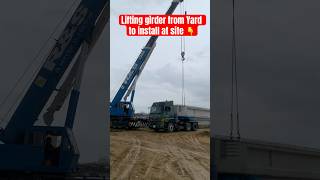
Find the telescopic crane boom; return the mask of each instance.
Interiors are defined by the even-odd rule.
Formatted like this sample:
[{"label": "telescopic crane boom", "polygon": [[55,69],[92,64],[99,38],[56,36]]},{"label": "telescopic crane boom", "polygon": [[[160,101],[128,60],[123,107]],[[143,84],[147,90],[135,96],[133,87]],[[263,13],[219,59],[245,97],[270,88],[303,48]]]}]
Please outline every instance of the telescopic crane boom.
[{"label": "telescopic crane boom", "polygon": [[[147,62],[153,51],[155,47],[158,36],[151,36],[147,43],[143,49],[132,67],[126,77],[110,104],[111,127],[116,128],[131,127],[130,123],[134,121],[134,108],[132,104],[134,98],[135,90],[136,83]],[[169,8],[166,13],[166,15],[170,15],[174,12],[177,7],[184,0],[173,0]],[[127,96],[131,95],[130,101],[127,101]]]},{"label": "telescopic crane boom", "polygon": [[[76,171],[78,165],[79,153],[72,131],[73,124],[80,92],[79,91],[83,70],[86,60],[102,31],[109,18],[109,0],[82,0],[78,6],[50,52],[41,68],[19,104],[5,128],[0,135],[0,172],[9,171],[47,173],[64,173]],[[44,120],[50,125],[54,117],[54,112],[59,110],[70,93],[69,105],[64,127],[46,126],[35,126],[34,124],[39,118],[39,116],[55,91],[57,91],[57,95],[52,103],[44,114]],[[56,142],[57,146],[54,151],[47,148],[52,142]],[[56,86],[61,82],[64,75],[67,77],[60,88]],[[66,70],[72,65],[69,72]]]}]

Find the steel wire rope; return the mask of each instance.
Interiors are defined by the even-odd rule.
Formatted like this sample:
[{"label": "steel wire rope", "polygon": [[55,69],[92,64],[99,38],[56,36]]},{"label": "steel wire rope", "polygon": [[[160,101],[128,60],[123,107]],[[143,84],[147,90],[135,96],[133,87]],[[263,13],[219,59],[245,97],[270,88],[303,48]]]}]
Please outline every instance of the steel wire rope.
[{"label": "steel wire rope", "polygon": [[231,86],[231,94],[230,121],[230,138],[233,139],[234,121],[234,114],[232,113],[236,113],[236,118],[235,116],[236,122],[236,129],[237,137],[235,138],[239,139],[241,138],[240,131],[240,127],[239,108],[239,98],[238,79],[238,69],[237,65],[238,61],[237,55],[236,26],[235,4],[235,0],[232,0],[232,70],[231,77],[232,75]]}]

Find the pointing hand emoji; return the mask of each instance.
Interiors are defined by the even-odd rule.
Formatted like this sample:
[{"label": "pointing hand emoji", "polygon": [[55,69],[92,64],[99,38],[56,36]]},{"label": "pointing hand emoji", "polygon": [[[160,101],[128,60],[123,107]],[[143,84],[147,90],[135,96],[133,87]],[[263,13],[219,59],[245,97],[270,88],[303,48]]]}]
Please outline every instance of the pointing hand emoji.
[{"label": "pointing hand emoji", "polygon": [[193,30],[192,27],[188,27],[188,31],[192,37],[193,34]]}]

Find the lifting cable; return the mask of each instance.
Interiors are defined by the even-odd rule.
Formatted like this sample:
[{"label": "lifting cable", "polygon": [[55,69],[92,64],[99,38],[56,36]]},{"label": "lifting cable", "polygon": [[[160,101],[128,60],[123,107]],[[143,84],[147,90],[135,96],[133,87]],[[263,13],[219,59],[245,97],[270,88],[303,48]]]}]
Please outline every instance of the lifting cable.
[{"label": "lifting cable", "polygon": [[[185,85],[184,64],[185,59],[186,61],[185,57],[185,53],[186,49],[185,48],[186,44],[185,40],[185,36],[181,36],[181,40],[180,38],[181,44],[179,45],[181,45],[180,49],[181,57],[182,78],[182,105],[185,106]],[[180,2],[180,14],[187,14],[185,6],[185,2],[184,0],[181,4]]]},{"label": "lifting cable", "polygon": [[[53,37],[57,32],[62,24],[75,6],[79,0],[74,0],[70,6],[67,11],[57,24],[52,32],[43,44],[35,56],[27,65],[27,66],[12,88],[10,89],[8,93],[1,102],[0,105],[0,110],[1,110],[18,87],[18,85],[22,82],[24,78],[33,66],[38,60],[42,53],[45,49],[49,43],[55,37]],[[24,93],[27,89],[30,84],[32,83],[33,79],[40,70],[46,59],[47,58],[43,58],[40,62],[38,66],[33,73],[31,77],[27,82],[28,82],[25,86],[22,91],[18,93],[17,97],[14,100],[12,104],[2,117],[1,115],[0,117],[0,123],[1,125],[4,121],[9,115],[12,110],[21,98]]]},{"label": "lifting cable", "polygon": [[[233,136],[234,124],[234,118],[236,121],[236,138],[239,139],[241,138],[240,133],[240,128],[239,109],[239,100],[238,81],[237,61],[237,53],[236,34],[236,30],[235,11],[235,0],[232,0],[232,19],[233,17],[232,24],[232,68],[231,77],[232,75],[231,84],[231,98],[230,117],[230,138],[233,139],[234,135]],[[234,117],[234,113],[236,113],[236,117]]]}]

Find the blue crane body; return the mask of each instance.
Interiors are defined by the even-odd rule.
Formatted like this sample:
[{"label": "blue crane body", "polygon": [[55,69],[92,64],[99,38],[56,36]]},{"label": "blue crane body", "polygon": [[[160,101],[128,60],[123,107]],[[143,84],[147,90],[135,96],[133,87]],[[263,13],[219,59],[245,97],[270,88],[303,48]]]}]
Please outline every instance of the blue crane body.
[{"label": "blue crane body", "polygon": [[[134,120],[134,111],[133,102],[135,91],[135,85],[138,78],[154,49],[158,36],[151,36],[147,43],[143,49],[132,67],[126,77],[110,104],[111,127],[118,128],[130,127],[130,122]],[[173,13],[177,7],[184,0],[173,0],[169,8],[166,13],[167,16]],[[127,101],[126,98],[130,93],[131,95],[130,101]]]},{"label": "blue crane body", "polygon": [[[76,82],[80,76],[74,77],[70,76],[70,88],[66,91],[70,96],[68,110],[64,126],[60,127],[56,126],[35,126],[34,124],[38,119],[45,106],[55,91],[59,92],[58,85],[69,68],[73,63],[74,75],[79,75],[83,67],[84,63],[79,62],[84,62],[95,43],[102,31],[100,27],[104,26],[101,20],[106,14],[101,14],[106,10],[110,0],[82,0],[76,9],[70,20],[56,42],[50,53],[28,89],[5,127],[0,133],[0,172],[12,171],[27,172],[50,173],[64,173],[76,171],[79,157],[79,151],[77,147],[75,138],[73,134],[72,129],[80,93],[79,86]],[[54,140],[60,147],[47,154],[49,151],[46,146]],[[87,44],[89,48],[86,55],[81,58],[74,58],[79,54],[84,54],[77,52],[82,52]],[[97,29],[98,23],[100,23]]]}]

